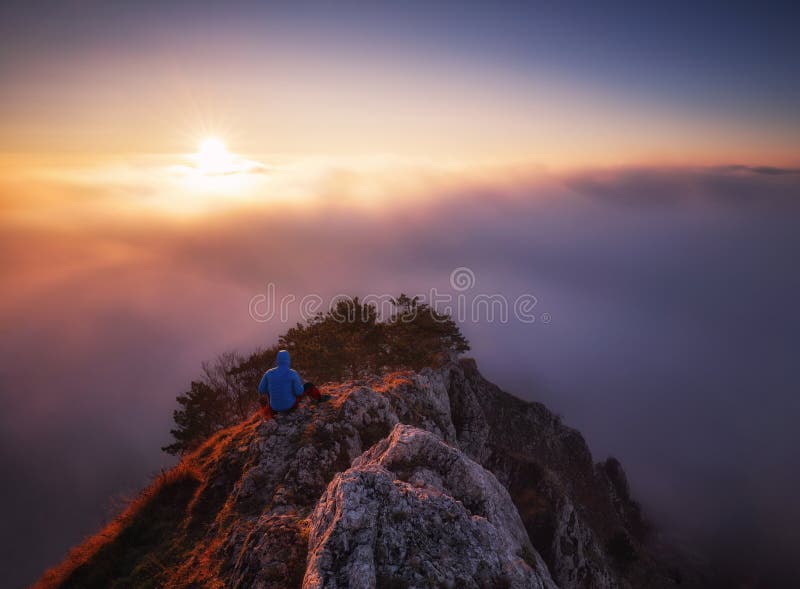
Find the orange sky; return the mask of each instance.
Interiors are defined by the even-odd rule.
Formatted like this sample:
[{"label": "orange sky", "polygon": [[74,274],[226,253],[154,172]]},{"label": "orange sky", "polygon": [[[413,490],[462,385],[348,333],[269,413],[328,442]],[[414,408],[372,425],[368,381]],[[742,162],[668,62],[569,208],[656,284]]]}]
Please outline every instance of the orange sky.
[{"label": "orange sky", "polygon": [[434,56],[422,62],[339,50],[331,55],[285,45],[258,58],[246,45],[227,44],[214,52],[203,46],[192,54],[187,48],[166,58],[156,50],[95,52],[78,51],[13,64],[0,94],[0,153],[75,154],[91,156],[190,152],[204,135],[221,135],[233,151],[255,157],[279,154],[344,156],[382,154],[441,162],[521,162],[559,168],[604,165],[693,165],[737,163],[783,165],[797,163],[799,141],[795,133],[768,116],[735,118],[710,106],[691,108],[678,101],[656,100],[602,82],[544,68],[525,72],[479,64],[465,64]]}]

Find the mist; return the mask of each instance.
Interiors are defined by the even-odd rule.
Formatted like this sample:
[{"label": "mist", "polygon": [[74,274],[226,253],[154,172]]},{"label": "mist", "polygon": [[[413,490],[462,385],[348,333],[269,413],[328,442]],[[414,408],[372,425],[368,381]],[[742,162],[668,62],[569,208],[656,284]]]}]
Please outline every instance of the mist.
[{"label": "mist", "polygon": [[[454,293],[449,277],[455,268],[470,268],[476,282],[465,294],[535,295],[537,322],[469,320],[461,324],[484,376],[520,397],[543,402],[586,436],[596,461],[613,454],[623,462],[635,494],[660,530],[721,568],[771,586],[799,577],[793,558],[800,546],[800,461],[796,449],[800,402],[794,343],[800,330],[797,217],[800,174],[792,169],[735,166],[720,168],[634,168],[549,174],[517,173],[500,178],[473,175],[465,180],[384,183],[380,209],[354,202],[352,171],[341,170],[310,186],[314,197],[307,206],[255,201],[183,220],[167,217],[132,218],[108,213],[108,194],[136,194],[136,182],[122,187],[73,182],[33,188],[3,187],[0,210],[12,213],[0,225],[0,467],[7,482],[0,489],[2,565],[10,586],[23,587],[111,516],[122,499],[146,484],[152,474],[173,462],[158,450],[168,442],[174,399],[200,371],[200,363],[228,350],[248,351],[271,343],[296,320],[259,322],[249,315],[250,301],[274,283],[278,296],[398,294]],[[31,190],[31,206],[49,210],[63,194],[83,195],[93,215],[59,215],[47,226],[23,220],[14,190]]]}]

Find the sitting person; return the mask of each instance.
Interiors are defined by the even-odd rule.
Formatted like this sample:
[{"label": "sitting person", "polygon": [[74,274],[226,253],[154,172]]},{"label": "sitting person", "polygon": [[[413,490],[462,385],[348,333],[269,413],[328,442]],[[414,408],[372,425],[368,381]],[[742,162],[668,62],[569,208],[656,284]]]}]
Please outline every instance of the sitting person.
[{"label": "sitting person", "polygon": [[311,383],[303,384],[297,372],[290,368],[290,356],[288,350],[280,350],[277,354],[277,366],[265,372],[260,382],[258,389],[262,415],[268,419],[272,416],[273,412],[287,413],[296,407],[300,397],[306,394],[319,401],[320,397],[319,390]]}]

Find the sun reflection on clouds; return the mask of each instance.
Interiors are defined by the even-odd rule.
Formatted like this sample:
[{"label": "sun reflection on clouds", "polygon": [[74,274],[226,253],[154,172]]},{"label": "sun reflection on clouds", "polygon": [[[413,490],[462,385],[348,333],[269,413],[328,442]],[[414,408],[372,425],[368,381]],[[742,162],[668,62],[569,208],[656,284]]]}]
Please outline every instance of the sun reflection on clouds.
[{"label": "sun reflection on clouds", "polygon": [[504,168],[500,174],[493,166],[475,166],[457,162],[435,163],[426,160],[389,156],[347,156],[239,155],[229,151],[222,142],[204,143],[193,153],[122,157],[113,156],[88,160],[32,160],[25,165],[16,165],[0,178],[0,189],[24,183],[27,199],[15,198],[10,190],[0,204],[6,208],[5,221],[46,226],[51,224],[68,225],[119,219],[129,223],[137,223],[149,218],[168,218],[179,221],[243,210],[271,209],[278,206],[297,210],[316,207],[337,209],[350,208],[377,214],[441,195],[504,178],[511,183],[520,177],[519,170]]}]

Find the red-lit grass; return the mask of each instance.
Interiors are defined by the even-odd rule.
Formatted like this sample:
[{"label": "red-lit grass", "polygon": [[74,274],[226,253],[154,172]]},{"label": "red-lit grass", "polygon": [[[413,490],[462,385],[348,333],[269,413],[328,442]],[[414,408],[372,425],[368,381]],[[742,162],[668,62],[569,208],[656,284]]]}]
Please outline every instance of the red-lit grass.
[{"label": "red-lit grass", "polygon": [[179,465],[158,475],[151,485],[130,502],[123,512],[99,532],[71,550],[63,562],[45,572],[33,589],[106,587],[110,578],[117,578],[146,576],[153,579],[167,566],[164,562],[170,558],[170,549],[174,547],[176,526],[200,482],[200,474],[186,461],[182,461]]}]

